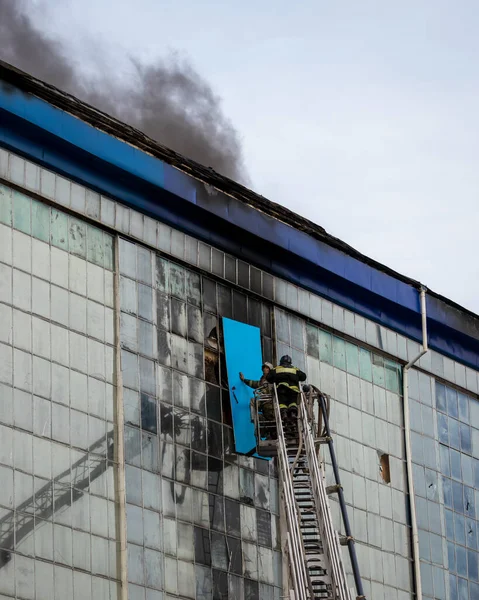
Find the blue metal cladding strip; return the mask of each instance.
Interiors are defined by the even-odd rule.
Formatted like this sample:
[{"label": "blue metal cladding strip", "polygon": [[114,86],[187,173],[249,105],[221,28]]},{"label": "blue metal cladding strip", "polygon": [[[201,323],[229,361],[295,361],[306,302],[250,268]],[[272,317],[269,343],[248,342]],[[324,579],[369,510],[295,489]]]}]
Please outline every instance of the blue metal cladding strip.
[{"label": "blue metal cladding strip", "polygon": [[[421,341],[418,292],[411,286],[349,256],[219,192],[209,193],[203,184],[158,160],[98,130],[36,98],[0,85],[0,144],[80,183],[111,197],[289,281],[307,289],[417,341]],[[428,295],[428,322],[431,348],[476,369],[479,365],[479,333],[475,319]]]},{"label": "blue metal cladding strip", "polygon": [[[81,149],[97,159],[104,161],[152,185],[167,191],[220,217],[239,227],[256,235],[320,267],[344,278],[348,263],[352,263],[348,273],[354,273],[356,283],[374,292],[378,291],[388,299],[396,302],[398,282],[392,277],[356,260],[300,231],[219,192],[210,195],[203,185],[174,168],[120,140],[103,132],[38,98],[20,91],[10,86],[2,86],[0,90],[0,109],[17,116],[75,147]],[[406,287],[411,310],[414,304],[414,291]]]},{"label": "blue metal cladding strip", "polygon": [[[251,422],[250,401],[253,395],[253,390],[244,384],[239,377],[239,373],[243,372],[247,378],[260,379],[261,375],[262,356],[260,332],[259,328],[229,319],[222,318],[229,390],[230,394],[236,452],[240,454],[249,454],[256,446],[256,441],[253,422]],[[252,454],[257,457],[256,453]]]}]

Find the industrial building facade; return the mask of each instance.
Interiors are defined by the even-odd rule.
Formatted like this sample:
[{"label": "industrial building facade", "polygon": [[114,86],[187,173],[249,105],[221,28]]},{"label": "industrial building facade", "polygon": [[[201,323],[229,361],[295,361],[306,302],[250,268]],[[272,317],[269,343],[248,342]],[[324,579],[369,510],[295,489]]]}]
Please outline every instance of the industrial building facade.
[{"label": "industrial building facade", "polygon": [[[367,599],[404,600],[417,597],[419,584],[423,598],[445,600],[479,598],[479,487],[478,320],[436,295],[426,294],[431,347],[409,371],[410,432],[405,431],[403,369],[421,350],[420,286],[358,259],[324,241],[320,260],[332,260],[306,272],[297,256],[312,263],[314,236],[297,226],[306,246],[294,246],[295,224],[283,224],[278,215],[268,215],[264,204],[238,200],[234,185],[228,193],[187,166],[172,166],[129,138],[122,140],[108,118],[3,64],[0,91],[0,599],[149,600],[195,599],[280,600],[287,582],[280,492],[275,462],[236,454],[220,321],[225,317],[260,327],[264,361],[274,361],[286,353],[332,401],[331,415],[335,444]],[[270,231],[283,246],[266,265]],[[357,274],[364,266],[372,274],[368,291]],[[412,519],[418,527],[418,545],[411,542]],[[414,483],[414,504],[409,499],[408,469]],[[333,515],[340,528],[338,506],[332,498]],[[412,441],[409,461],[405,439]],[[201,200],[192,190],[206,190]]]}]

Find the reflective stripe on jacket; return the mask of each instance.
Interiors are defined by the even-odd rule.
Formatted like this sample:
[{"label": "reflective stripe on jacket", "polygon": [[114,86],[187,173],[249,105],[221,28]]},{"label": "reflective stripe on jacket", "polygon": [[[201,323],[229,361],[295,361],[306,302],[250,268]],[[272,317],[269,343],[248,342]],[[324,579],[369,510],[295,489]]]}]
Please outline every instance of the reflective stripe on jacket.
[{"label": "reflective stripe on jacket", "polygon": [[299,369],[293,366],[289,367],[282,366],[278,366],[272,370],[267,377],[267,381],[270,383],[276,383],[277,387],[286,387],[294,392],[299,393],[299,382],[306,380],[306,374]]},{"label": "reflective stripe on jacket", "polygon": [[260,380],[250,380],[245,378],[243,382],[246,385],[253,389],[257,389],[267,384],[267,380],[266,376],[263,375]]}]

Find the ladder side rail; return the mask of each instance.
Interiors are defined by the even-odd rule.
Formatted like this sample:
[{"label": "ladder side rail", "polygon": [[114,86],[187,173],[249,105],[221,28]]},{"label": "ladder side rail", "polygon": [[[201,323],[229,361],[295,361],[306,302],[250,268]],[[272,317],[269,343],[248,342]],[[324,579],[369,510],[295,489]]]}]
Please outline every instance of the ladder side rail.
[{"label": "ladder side rail", "polygon": [[305,564],[305,558],[302,543],[297,526],[297,517],[295,513],[295,498],[290,488],[291,484],[288,473],[289,465],[287,461],[281,460],[281,468],[283,488],[285,500],[286,515],[288,524],[288,542],[290,559],[292,566],[292,574],[295,587],[295,593],[297,596],[298,600],[307,600],[308,597],[306,591],[308,586],[307,581],[307,576],[304,570]]},{"label": "ladder side rail", "polygon": [[324,549],[328,556],[332,571],[331,573],[332,579],[336,588],[334,591],[336,596],[341,600],[350,600],[350,595],[347,584],[347,578],[342,559],[342,555],[337,533],[334,529],[332,515],[328,498],[324,484],[322,472],[316,455],[314,439],[311,429],[303,396],[301,404],[300,414],[303,425],[305,447],[309,465],[313,496],[318,516],[318,522],[321,532],[321,536],[325,543]]},{"label": "ladder side rail", "polygon": [[278,456],[285,500],[285,508],[288,524],[288,533],[289,551],[294,585],[296,585],[295,594],[295,600],[310,600],[308,575],[306,569],[306,559],[303,542],[299,525],[299,521],[293,487],[292,477],[289,464],[277,393],[276,386],[274,386],[274,405],[278,439],[277,443],[278,447]]},{"label": "ladder side rail", "polygon": [[335,451],[331,433],[324,395],[317,389],[324,424],[324,428],[328,441],[327,443],[330,454],[335,482],[338,487],[338,496],[341,514],[344,526],[346,539],[349,552],[358,599],[365,599],[364,591],[360,574],[359,566],[356,552],[355,541],[352,535],[343,489],[341,483]]}]

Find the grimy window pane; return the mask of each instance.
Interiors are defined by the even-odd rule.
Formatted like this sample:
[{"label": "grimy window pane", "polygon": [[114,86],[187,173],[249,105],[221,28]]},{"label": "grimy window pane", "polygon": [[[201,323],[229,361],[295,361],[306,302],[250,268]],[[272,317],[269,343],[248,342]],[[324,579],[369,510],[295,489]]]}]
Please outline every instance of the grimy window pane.
[{"label": "grimy window pane", "polygon": [[13,225],[12,224],[12,189],[1,184],[0,185],[0,222],[9,226]]},{"label": "grimy window pane", "polygon": [[345,343],[343,339],[333,336],[333,362],[334,366],[343,370],[346,370],[346,362],[345,347]]},{"label": "grimy window pane", "polygon": [[17,191],[13,191],[13,227],[25,233],[30,234],[31,232],[31,199]]},{"label": "grimy window pane", "polygon": [[446,395],[447,409],[448,413],[451,417],[458,418],[457,392],[451,388],[446,387]]},{"label": "grimy window pane", "polygon": [[289,319],[287,314],[283,311],[277,310],[275,314],[276,322],[276,333],[278,337],[278,340],[283,342],[289,344],[290,340],[289,327]]},{"label": "grimy window pane", "polygon": [[346,361],[347,371],[352,374],[358,376],[360,375],[359,366],[359,350],[357,346],[346,341]]},{"label": "grimy window pane", "polygon": [[444,385],[437,382],[436,383],[436,405],[437,409],[443,412],[447,412],[446,395],[446,390]]},{"label": "grimy window pane", "polygon": [[38,239],[48,242],[50,238],[50,208],[42,203],[34,201],[32,201],[32,235]]},{"label": "grimy window pane", "polygon": [[332,335],[320,329],[319,332],[319,340],[320,348],[319,352],[320,360],[329,364],[333,364],[332,349]]},{"label": "grimy window pane", "polygon": [[82,257],[82,258],[86,258],[86,227],[87,229],[86,223],[75,218],[69,217],[69,248],[72,253]]},{"label": "grimy window pane", "polygon": [[360,373],[361,377],[367,381],[372,382],[372,370],[371,353],[367,350],[360,348]]},{"label": "grimy window pane", "polygon": [[67,215],[56,210],[52,209],[51,214],[51,244],[61,249],[68,250],[68,219]]},{"label": "grimy window pane", "polygon": [[292,316],[291,321],[291,342],[292,346],[304,352],[305,347],[304,332],[304,328],[303,321]]},{"label": "grimy window pane", "polygon": [[97,228],[89,226],[87,229],[87,254],[88,260],[100,266],[105,266],[105,248],[103,232]]},{"label": "grimy window pane", "polygon": [[185,270],[181,267],[173,263],[170,263],[170,293],[180,299],[186,299],[186,291]]},{"label": "grimy window pane", "polygon": [[199,275],[190,271],[186,271],[186,293],[187,301],[197,307],[201,307],[201,279]]}]

